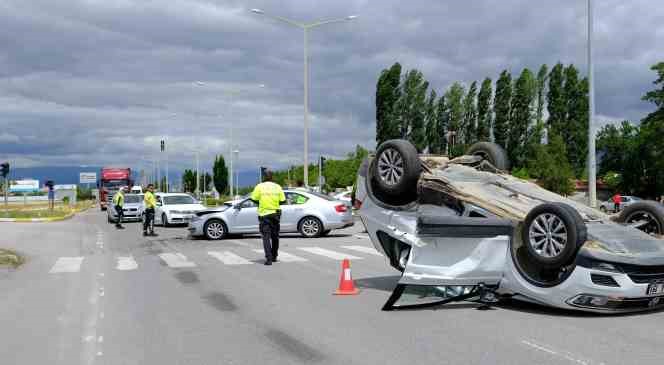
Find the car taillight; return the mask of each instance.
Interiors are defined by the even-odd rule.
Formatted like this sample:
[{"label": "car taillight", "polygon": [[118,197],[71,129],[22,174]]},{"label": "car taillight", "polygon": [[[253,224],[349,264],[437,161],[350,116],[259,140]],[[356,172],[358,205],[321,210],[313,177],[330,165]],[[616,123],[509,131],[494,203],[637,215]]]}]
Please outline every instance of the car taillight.
[{"label": "car taillight", "polygon": [[362,205],[362,201],[361,201],[358,199],[354,199],[353,202],[353,207],[354,209],[358,209],[358,210],[360,209]]},{"label": "car taillight", "polygon": [[347,212],[348,209],[347,208],[345,204],[340,204],[335,206],[335,210],[339,213],[342,213]]}]

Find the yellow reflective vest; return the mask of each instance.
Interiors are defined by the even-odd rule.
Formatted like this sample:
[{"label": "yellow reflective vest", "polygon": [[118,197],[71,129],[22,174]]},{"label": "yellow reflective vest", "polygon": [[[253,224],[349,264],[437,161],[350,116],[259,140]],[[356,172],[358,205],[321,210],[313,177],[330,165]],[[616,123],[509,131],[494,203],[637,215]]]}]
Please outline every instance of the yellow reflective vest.
[{"label": "yellow reflective vest", "polygon": [[144,196],[144,200],[145,208],[148,209],[155,209],[156,207],[157,202],[155,196],[152,192],[148,191],[147,191]]},{"label": "yellow reflective vest", "polygon": [[113,197],[113,203],[116,207],[117,206],[123,207],[124,203],[124,195],[122,191],[118,191]]},{"label": "yellow reflective vest", "polygon": [[259,205],[258,210],[258,215],[263,216],[276,213],[280,208],[280,203],[286,200],[285,195],[280,185],[270,182],[264,182],[257,185],[254,189],[250,197],[250,200],[257,201]]}]

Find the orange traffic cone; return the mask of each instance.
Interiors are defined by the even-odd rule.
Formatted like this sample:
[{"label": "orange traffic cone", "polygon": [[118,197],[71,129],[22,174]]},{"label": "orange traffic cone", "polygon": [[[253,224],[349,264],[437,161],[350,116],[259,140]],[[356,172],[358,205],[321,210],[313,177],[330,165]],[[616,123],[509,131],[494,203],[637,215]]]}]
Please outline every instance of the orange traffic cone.
[{"label": "orange traffic cone", "polygon": [[334,293],[334,295],[355,295],[359,293],[359,289],[355,288],[354,283],[352,279],[349,259],[344,259],[342,265],[342,270],[339,287]]}]

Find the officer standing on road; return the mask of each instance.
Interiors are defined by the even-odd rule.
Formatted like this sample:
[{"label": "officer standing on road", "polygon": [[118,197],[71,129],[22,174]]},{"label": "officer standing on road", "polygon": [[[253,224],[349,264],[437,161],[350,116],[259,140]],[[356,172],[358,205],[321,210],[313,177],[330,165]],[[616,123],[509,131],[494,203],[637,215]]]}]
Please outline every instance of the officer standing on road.
[{"label": "officer standing on road", "polygon": [[114,205],[114,208],[116,212],[117,218],[115,226],[118,229],[125,229],[122,225],[123,216],[124,196],[125,187],[121,187],[115,195],[114,195],[112,200]]},{"label": "officer standing on road", "polygon": [[250,197],[251,200],[258,204],[258,217],[261,235],[262,235],[264,250],[266,260],[264,265],[269,265],[277,261],[279,245],[279,237],[281,212],[280,205],[286,202],[285,194],[279,185],[272,182],[273,177],[271,171],[267,170],[264,175],[263,182],[257,185],[254,189]]},{"label": "officer standing on road", "polygon": [[[150,183],[147,187],[147,190],[144,195],[144,200],[145,210],[144,212],[145,218],[143,226],[143,236],[158,236],[154,231],[154,225],[155,211],[157,203],[156,198],[154,194],[154,185]],[[148,227],[151,230],[148,234]]]}]

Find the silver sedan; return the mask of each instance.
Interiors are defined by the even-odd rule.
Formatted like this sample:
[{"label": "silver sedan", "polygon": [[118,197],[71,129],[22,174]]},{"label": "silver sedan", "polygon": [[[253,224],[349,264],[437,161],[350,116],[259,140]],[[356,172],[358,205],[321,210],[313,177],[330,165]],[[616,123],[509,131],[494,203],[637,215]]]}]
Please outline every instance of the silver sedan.
[{"label": "silver sedan", "polygon": [[[293,190],[285,190],[286,204],[282,205],[281,228],[281,233],[294,233],[298,232],[305,237],[317,237],[329,234],[331,230],[352,226],[354,223],[351,211],[344,203],[328,196],[309,191]],[[228,203],[221,207],[205,210],[195,214],[189,224],[188,229],[192,236],[203,236],[209,239],[216,240],[221,239],[228,234],[244,234],[259,233],[259,224],[256,204],[248,198],[231,203]]]}]

